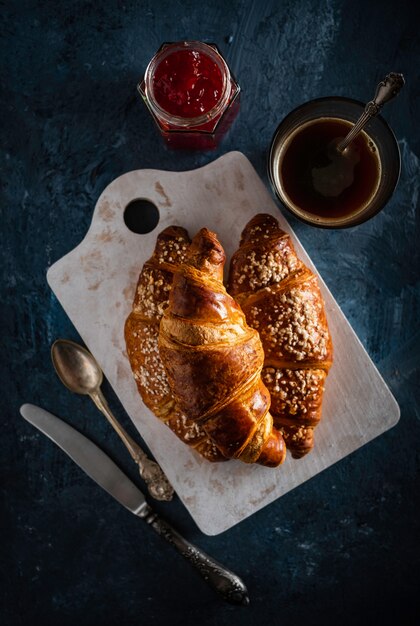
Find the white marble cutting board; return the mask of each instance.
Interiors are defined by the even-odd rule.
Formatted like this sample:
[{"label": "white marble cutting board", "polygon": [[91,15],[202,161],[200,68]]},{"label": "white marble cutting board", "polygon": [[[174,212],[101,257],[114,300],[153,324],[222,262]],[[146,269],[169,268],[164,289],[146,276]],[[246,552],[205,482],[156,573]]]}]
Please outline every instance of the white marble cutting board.
[{"label": "white marble cutting board", "polygon": [[[255,465],[249,466],[235,460],[215,465],[205,461],[178,440],[143,404],[137,390],[126,354],[123,333],[125,319],[129,313],[140,269],[153,250],[157,233],[170,224],[185,226],[192,237],[204,225],[217,232],[229,259],[238,244],[241,231],[250,218],[261,211],[273,214],[285,231],[292,231],[249,161],[240,152],[231,152],[202,168],[182,173],[153,170],[132,171],[113,181],[104,191],[97,202],[89,231],[79,245],[50,268],[47,275],[48,282],[84,341],[95,356],[125,409],[170,480],[180,498],[200,529],[209,536],[221,533],[352,452],[396,424],[399,418],[399,408],[391,393],[324,283],[320,281],[334,345],[335,361],[327,379],[322,421],[316,430],[316,445],[312,453],[300,460],[293,460],[290,456],[280,468],[270,469]],[[152,201],[159,208],[160,220],[154,231],[145,235],[134,234],[124,225],[123,212],[128,203],[138,198]],[[316,271],[301,245],[292,233],[298,254],[304,262]]]}]

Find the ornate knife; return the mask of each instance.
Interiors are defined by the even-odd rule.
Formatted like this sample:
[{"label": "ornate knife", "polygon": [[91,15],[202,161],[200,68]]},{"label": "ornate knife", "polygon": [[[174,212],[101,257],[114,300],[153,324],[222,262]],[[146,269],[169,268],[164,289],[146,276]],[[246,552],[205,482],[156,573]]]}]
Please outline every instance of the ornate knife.
[{"label": "ornate knife", "polygon": [[157,515],[146,501],[144,495],[104,452],[91,441],[72,427],[42,408],[29,404],[24,404],[20,409],[22,416],[55,443],[91,478],[121,504],[134,514],[146,522],[161,536],[180,552],[197,570],[207,583],[223,596],[228,602],[245,605],[249,603],[247,590],[242,580],[232,572],[187,541],[165,521]]}]

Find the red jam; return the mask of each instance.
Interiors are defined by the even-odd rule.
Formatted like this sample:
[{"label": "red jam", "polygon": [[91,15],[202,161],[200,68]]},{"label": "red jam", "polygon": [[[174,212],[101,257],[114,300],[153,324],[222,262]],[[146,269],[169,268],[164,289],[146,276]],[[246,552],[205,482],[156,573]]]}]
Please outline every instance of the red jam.
[{"label": "red jam", "polygon": [[216,106],[221,97],[223,89],[223,78],[220,70],[216,63],[208,56],[201,52],[190,50],[180,50],[170,54],[156,68],[153,80],[153,94],[160,107],[172,115],[185,118],[193,118],[208,112]]},{"label": "red jam", "polygon": [[164,43],[148,65],[143,80],[138,86],[139,92],[155,121],[165,142],[172,148],[210,150],[216,148],[238,113],[240,96],[240,88],[216,46],[197,41]]}]

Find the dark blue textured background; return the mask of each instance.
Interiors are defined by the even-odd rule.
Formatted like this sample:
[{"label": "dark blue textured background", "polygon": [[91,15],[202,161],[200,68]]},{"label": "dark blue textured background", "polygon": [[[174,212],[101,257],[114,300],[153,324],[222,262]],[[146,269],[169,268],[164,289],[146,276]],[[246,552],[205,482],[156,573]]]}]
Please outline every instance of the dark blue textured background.
[{"label": "dark blue textured background", "polygon": [[[1,473],[0,564],[2,625],[170,625],[339,624],[416,623],[420,555],[418,359],[420,354],[418,269],[419,223],[417,212],[419,190],[419,13],[413,2],[351,0],[215,1],[207,2],[156,0],[140,2],[102,0],[98,2],[0,1],[1,47],[1,291],[1,414],[0,463]],[[91,482],[66,456],[19,417],[18,408],[24,402],[37,403],[67,419],[97,442],[138,482],[136,471],[119,441],[88,400],[67,393],[53,372],[48,350],[56,337],[79,338],[45,282],[46,268],[81,241],[88,227],[96,200],[108,183],[127,170],[149,168],[184,170],[199,167],[232,148],[244,152],[266,182],[265,155],[274,129],[285,114],[305,100],[328,95],[346,95],[365,101],[371,98],[376,83],[390,71],[404,72],[407,82],[402,94],[383,111],[399,141],[404,166],[398,190],[383,212],[368,223],[347,231],[321,231],[289,220],[400,404],[401,420],[394,429],[217,538],[202,536],[180,502],[156,506],[189,538],[242,576],[249,588],[251,605],[241,609],[224,604],[174,551]],[[244,90],[240,115],[222,146],[214,154],[174,153],[166,151],[134,86],[161,42],[195,38],[218,43]],[[104,388],[112,407],[129,431],[137,434],[107,384]]]}]

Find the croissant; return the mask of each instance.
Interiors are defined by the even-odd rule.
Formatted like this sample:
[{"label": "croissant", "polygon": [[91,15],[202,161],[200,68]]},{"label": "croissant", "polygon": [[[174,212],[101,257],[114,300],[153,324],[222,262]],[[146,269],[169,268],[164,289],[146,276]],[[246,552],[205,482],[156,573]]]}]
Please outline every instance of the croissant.
[{"label": "croissant", "polygon": [[173,394],[179,407],[191,422],[202,428],[225,457],[239,459],[247,463],[256,462],[273,468],[284,461],[286,448],[281,434],[273,428],[273,420],[269,411],[270,397],[261,377],[264,355],[258,333],[247,325],[243,312],[223,286],[224,251],[215,234],[203,228],[194,238],[187,252],[185,263],[176,268],[168,306],[165,310],[161,321],[159,339],[159,350]]},{"label": "croissant", "polygon": [[274,424],[282,433],[288,448],[294,458],[301,458],[313,448],[313,430],[320,420],[325,379],[332,363],[333,351],[322,298],[316,276],[298,259],[289,235],[281,230],[276,219],[270,215],[259,214],[248,223],[242,234],[239,248],[231,259],[228,283],[228,291],[240,304],[246,316],[248,324],[259,331],[265,354],[262,378],[271,395]]},{"label": "croissant", "polygon": [[159,234],[152,257],[144,264],[138,280],[132,310],[125,323],[125,340],[130,363],[139,392],[146,406],[161,420],[184,442],[192,447],[205,458],[212,462],[226,460],[200,427],[193,422],[187,420],[176,404],[169,386],[164,368],[158,352],[158,342],[159,326],[163,311],[168,304],[173,275],[177,265],[183,261],[190,241],[186,229],[171,226]]}]

